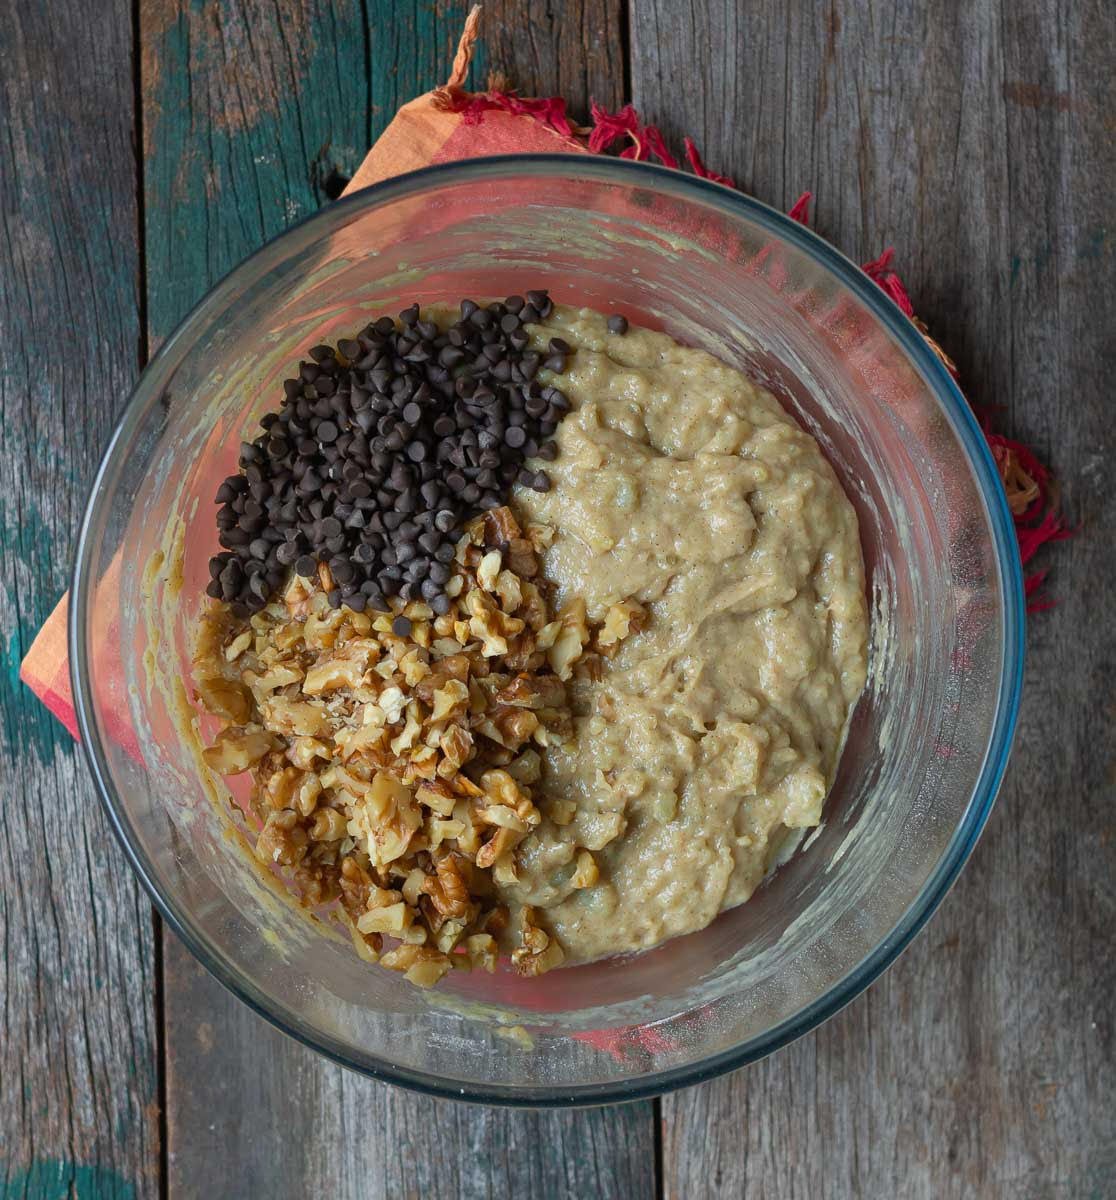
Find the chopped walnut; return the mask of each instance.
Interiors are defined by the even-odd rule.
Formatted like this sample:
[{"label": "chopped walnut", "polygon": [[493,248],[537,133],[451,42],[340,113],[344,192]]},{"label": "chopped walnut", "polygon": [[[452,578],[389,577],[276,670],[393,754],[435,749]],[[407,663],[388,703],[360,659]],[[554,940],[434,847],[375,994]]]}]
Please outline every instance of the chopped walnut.
[{"label": "chopped walnut", "polygon": [[[543,821],[569,825],[577,811],[572,801],[551,801],[541,813],[532,791],[544,773],[540,749],[567,740],[574,730],[564,681],[640,626],[643,610],[631,600],[610,609],[603,626],[591,630],[584,604],[574,598],[553,618],[536,558],[549,542],[540,526],[524,532],[509,509],[491,509],[468,526],[458,544],[454,573],[444,588],[452,607],[438,616],[425,603],[393,601],[389,613],[331,609],[322,588],[332,580],[322,566],[318,586],[294,577],[278,602],[236,626],[219,606],[199,641],[197,695],[207,709],[228,723],[205,753],[207,763],[222,774],[253,772],[252,805],[261,825],[255,849],[262,862],[289,870],[299,894],[307,904],[338,903],[358,953],[424,987],[434,984],[452,968],[495,970],[501,938],[511,929],[500,889],[517,881],[517,852]],[[532,909],[522,910],[512,964],[520,974],[536,975],[563,962],[563,951]],[[574,888],[592,887],[600,876],[592,851],[620,834],[625,824],[621,813],[594,816],[582,833],[572,880]],[[411,622],[407,637],[393,631],[400,614]]]},{"label": "chopped walnut", "polygon": [[382,956],[380,960],[381,965],[389,969],[404,972],[408,981],[423,987],[430,987],[439,981],[451,968],[449,956],[438,949],[421,945],[403,944]]},{"label": "chopped walnut", "polygon": [[298,822],[297,814],[288,810],[269,814],[257,841],[256,854],[262,861],[289,866],[300,862],[306,853],[308,838],[307,832]]},{"label": "chopped walnut", "polygon": [[522,538],[514,538],[508,544],[507,564],[509,569],[522,579],[530,580],[535,578],[538,573],[538,564],[535,549],[529,540]]},{"label": "chopped walnut", "polygon": [[503,704],[536,710],[544,708],[556,708],[563,707],[566,701],[565,688],[561,680],[554,675],[528,674],[520,674],[496,694],[496,699]]},{"label": "chopped walnut", "polygon": [[646,620],[646,610],[633,600],[629,600],[612,606],[607,611],[604,624],[597,634],[597,645],[602,648],[615,646],[622,640],[641,629]]},{"label": "chopped walnut", "polygon": [[465,878],[462,872],[461,861],[457,855],[450,853],[443,855],[434,862],[435,874],[427,876],[422,890],[431,897],[432,902],[442,916],[455,918],[465,916],[469,911],[472,902]]},{"label": "chopped walnut", "polygon": [[490,547],[498,547],[505,546],[521,535],[521,528],[510,508],[504,506],[485,511],[480,520],[480,529],[483,544]]},{"label": "chopped walnut", "polygon": [[558,942],[547,934],[538,923],[538,915],[532,906],[524,906],[522,913],[521,943],[512,953],[512,964],[515,971],[523,976],[536,976],[562,964],[565,956]]},{"label": "chopped walnut", "polygon": [[498,959],[498,947],[495,939],[490,933],[473,934],[465,939],[465,945],[470,964],[475,969],[482,969],[491,974],[495,972]]},{"label": "chopped walnut", "polygon": [[599,868],[591,853],[583,849],[578,852],[576,859],[576,868],[571,880],[572,887],[576,889],[582,889],[594,886],[599,880]]},{"label": "chopped walnut", "polygon": [[250,691],[239,680],[233,681],[218,677],[198,679],[196,690],[197,697],[207,711],[235,724],[245,724],[252,714],[253,700]]},{"label": "chopped walnut", "polygon": [[343,813],[334,808],[321,808],[316,811],[309,833],[310,839],[315,842],[339,842],[347,835],[347,822]]},{"label": "chopped walnut", "polygon": [[250,768],[272,749],[275,743],[272,734],[259,726],[230,726],[220,733],[214,743],[203,752],[207,765],[220,774],[231,775],[240,773]]}]

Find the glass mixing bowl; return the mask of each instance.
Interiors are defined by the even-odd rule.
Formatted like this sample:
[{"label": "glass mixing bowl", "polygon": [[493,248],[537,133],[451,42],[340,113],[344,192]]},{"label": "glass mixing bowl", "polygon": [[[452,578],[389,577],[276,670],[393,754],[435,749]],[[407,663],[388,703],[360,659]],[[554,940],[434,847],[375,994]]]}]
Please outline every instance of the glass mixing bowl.
[{"label": "glass mixing bowl", "polygon": [[[431,168],[372,187],[337,203],[267,245],[216,287],[168,340],[145,371],[113,437],[92,489],[76,555],[70,630],[73,684],[83,743],[107,810],[132,864],[167,922],[217,978],[277,1027],[350,1068],[434,1094],[500,1103],[555,1105],[627,1100],[693,1083],[759,1058],[834,1014],[893,961],[934,910],[977,842],[1007,760],[1021,682],[1022,586],[1011,520],[990,454],[963,397],[917,329],[866,276],[810,231],[746,196],[678,172],[610,159],[563,155],[481,159]],[[705,930],[643,954],[526,978],[455,973],[429,993],[357,958],[347,938],[300,913],[253,869],[181,726],[190,704],[190,635],[216,544],[213,498],[219,479],[235,469],[239,442],[280,396],[279,380],[310,346],[412,303],[507,295],[543,285],[557,301],[617,312],[717,354],[765,383],[820,441],[859,512],[873,611],[870,682],[856,710],[824,821],[750,899]]]}]

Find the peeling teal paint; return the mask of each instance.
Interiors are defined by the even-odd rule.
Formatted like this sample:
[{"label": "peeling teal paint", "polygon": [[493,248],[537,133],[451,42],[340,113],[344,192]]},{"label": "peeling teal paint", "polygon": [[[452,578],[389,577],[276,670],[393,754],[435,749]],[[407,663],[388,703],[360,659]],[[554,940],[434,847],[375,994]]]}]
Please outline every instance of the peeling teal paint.
[{"label": "peeling teal paint", "polygon": [[[361,5],[337,6],[305,27],[286,31],[295,53],[288,70],[278,61],[279,89],[270,78],[259,88],[249,77],[234,91],[237,105],[215,114],[203,108],[209,77],[226,78],[244,26],[235,6],[195,2],[156,33],[161,72],[150,85],[144,168],[149,329],[153,344],[166,337],[204,292],[268,240],[328,202],[324,184],[332,169],[350,177],[400,106],[446,80],[470,0],[433,4],[426,0],[367,0],[368,29],[362,26]],[[480,61],[473,63],[469,84],[485,77]],[[372,67],[366,84],[365,51]]]},{"label": "peeling teal paint", "polygon": [[1041,275],[1051,264],[1055,259],[1055,248],[1050,240],[1044,239],[1037,246],[1032,253],[1024,256],[1014,255],[1010,261],[1010,283],[1014,287],[1025,273],[1033,278]]},{"label": "peeling teal paint", "polygon": [[1110,1200],[1116,1193],[1116,1157],[1111,1150],[1106,1149],[1101,1159],[1090,1164],[1084,1184],[1079,1193],[1085,1200]]},{"label": "peeling teal paint", "polygon": [[0,1162],[0,1200],[136,1200],[138,1194],[134,1184],[110,1169],[70,1162],[60,1159],[38,1160],[26,1168],[14,1169]]},{"label": "peeling teal paint", "polygon": [[1109,256],[1112,249],[1112,242],[1109,230],[1105,227],[1094,227],[1084,231],[1078,249],[1078,259],[1087,262],[1097,262]]},{"label": "peeling teal paint", "polygon": [[51,762],[62,737],[69,744],[69,737],[19,678],[20,664],[34,637],[65,589],[68,564],[63,566],[52,560],[53,531],[37,508],[22,509],[18,518],[0,498],[0,538],[15,564],[24,569],[26,582],[21,579],[12,593],[19,596],[19,608],[10,613],[16,624],[0,633],[0,742],[18,759],[30,749],[39,761]]}]

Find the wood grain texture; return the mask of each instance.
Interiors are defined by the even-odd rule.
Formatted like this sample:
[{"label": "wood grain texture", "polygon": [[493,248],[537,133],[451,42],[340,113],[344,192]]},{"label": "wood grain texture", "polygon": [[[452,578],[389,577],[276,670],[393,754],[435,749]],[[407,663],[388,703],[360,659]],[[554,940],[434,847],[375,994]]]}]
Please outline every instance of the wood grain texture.
[{"label": "wood grain texture", "polygon": [[108,433],[137,373],[140,342],[130,10],[122,0],[86,0],[51,7],[28,2],[0,7],[0,700],[0,1196],[28,1200],[77,1196],[121,1200],[154,1194],[158,1185],[158,1122],[153,983],[154,943],[151,911],[116,844],[74,743],[18,681],[19,663],[34,634],[65,588],[84,496]]},{"label": "wood grain texture", "polygon": [[189,3],[176,0],[142,0],[140,7],[141,68],[148,319],[153,342],[163,339],[209,287],[267,239],[318,208],[327,198],[326,183],[334,171],[350,176],[365,151],[367,136],[366,40],[358,6],[315,2],[281,3],[270,0]]},{"label": "wood grain texture", "polygon": [[[315,161],[323,160],[347,176],[398,105],[444,79],[467,4],[367,4],[366,23],[357,7],[314,3],[281,6],[231,0],[191,3],[141,3],[149,324],[153,340],[165,335],[216,279],[257,246],[327,199]],[[178,942],[168,935],[165,946],[168,1193],[172,1200],[230,1194],[295,1198],[324,1193],[343,1198],[591,1195],[625,1200],[654,1194],[655,1164],[651,1105],[563,1114],[518,1113],[435,1102],[344,1073],[270,1029],[208,978]],[[535,30],[534,11],[525,9],[501,26],[533,36],[550,46],[555,31],[548,17]],[[605,35],[616,6],[577,5],[587,28]],[[499,59],[490,50],[486,60],[522,80],[534,78],[532,60]]]},{"label": "wood grain texture", "polygon": [[[446,81],[466,15],[473,4],[462,0],[363,0],[369,105],[366,140],[357,160],[390,122],[401,105]],[[486,57],[483,44],[478,50],[466,81],[466,87],[477,87],[484,76]]]},{"label": "wood grain texture", "polygon": [[731,0],[638,0],[632,18],[632,83],[635,103],[675,141],[691,133],[709,163],[761,198],[786,208],[804,188],[814,190],[817,229],[860,261],[893,244],[917,310],[958,363],[971,398],[1002,407],[1001,425],[1036,446],[1064,482],[1065,500],[1082,533],[1047,557],[1057,609],[1031,619],[1024,707],[1012,765],[992,820],[965,873],[935,920],[884,979],[827,1026],[758,1066],[664,1102],[666,1196],[1102,1197],[1116,1194],[1116,1073],[1114,1069],[1112,928],[1116,919],[1116,713],[1111,684],[1116,655],[1111,609],[1116,498],[1112,484],[1116,306],[1109,283],[1114,265],[1111,207],[1116,119],[1110,67],[1116,53],[1116,19],[1109,5],[984,0],[963,6],[902,3],[738,4]]},{"label": "wood grain texture", "polygon": [[525,4],[520,0],[493,0],[485,5],[482,29],[489,64],[507,75],[512,86],[527,96],[564,96],[571,114],[577,119],[586,119],[591,99],[612,108],[623,103],[627,51],[622,37],[624,17],[622,0],[565,0],[544,4]]},{"label": "wood grain texture", "polygon": [[603,1200],[640,1200],[656,1194],[649,1104],[573,1112],[528,1112],[438,1101],[373,1082],[330,1065],[284,1037],[228,996],[177,943],[168,955],[168,1017],[169,1193],[172,1200],[205,1200],[229,1194],[298,1199],[316,1194],[355,1200],[395,1200],[400,1197],[453,1200],[477,1197],[591,1197]]}]

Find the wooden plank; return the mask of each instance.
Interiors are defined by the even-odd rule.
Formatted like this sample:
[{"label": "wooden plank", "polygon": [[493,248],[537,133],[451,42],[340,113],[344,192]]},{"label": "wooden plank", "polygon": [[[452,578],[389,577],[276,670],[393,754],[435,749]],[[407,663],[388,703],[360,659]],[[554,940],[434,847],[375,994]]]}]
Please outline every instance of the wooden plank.
[{"label": "wooden plank", "polygon": [[140,343],[131,15],[126,0],[67,0],[48,7],[31,0],[0,5],[0,653],[0,782],[0,945],[0,1196],[31,1200],[75,1196],[124,1200],[158,1193],[159,1148],[151,911],[114,840],[75,743],[18,681],[19,660],[65,587],[86,490],[111,426],[137,374]]},{"label": "wooden plank", "polygon": [[1053,463],[1082,534],[1047,557],[1057,609],[1031,621],[1027,689],[1012,768],[987,833],[942,912],[887,976],[828,1026],[756,1067],[664,1102],[666,1196],[1100,1197],[1116,1191],[1116,1073],[1113,1069],[1111,930],[1115,913],[1116,707],[1110,702],[1116,635],[1102,615],[1113,590],[1113,329],[1111,183],[1116,174],[1111,64],[1116,53],[1116,21],[1110,6],[991,0],[960,6],[900,2],[738,5],[730,0],[648,1],[637,8],[632,33],[634,100],[676,140],[690,132],[712,165],[768,201],[787,207],[804,188],[815,190],[818,228],[859,261],[894,243],[917,309],[956,360],[973,399],[1004,406],[1003,423]]},{"label": "wooden plank", "polygon": [[215,281],[276,233],[310,213],[337,191],[338,177],[349,177],[365,152],[369,120],[365,65],[366,41],[357,6],[334,6],[323,1],[279,5],[257,0],[193,3],[177,0],[142,0],[140,6],[148,319],[152,341],[161,340]]},{"label": "wooden plank", "polygon": [[453,1200],[475,1197],[592,1197],[604,1200],[638,1200],[655,1195],[655,1169],[648,1104],[570,1112],[522,1111],[438,1101],[370,1081],[332,1066],[280,1034],[227,994],[175,941],[168,943],[168,1040],[169,1194],[172,1200],[202,1200],[227,1194],[232,1179],[238,1195],[301,1199],[315,1194],[354,1200],[407,1197]]},{"label": "wooden plank", "polygon": [[[297,13],[231,0],[197,3],[141,3],[149,321],[153,339],[163,336],[211,283],[257,245],[327,198],[310,167],[318,146],[329,144],[328,162],[346,176],[399,103],[443,80],[467,4],[369,4],[367,27],[351,5],[343,16],[326,2],[297,5]],[[301,1197],[326,1191],[337,1197],[556,1195],[643,1197],[654,1192],[654,1146],[651,1105],[568,1114],[521,1113],[437,1103],[347,1074],[279,1035],[220,989],[170,936],[165,943],[165,984],[169,1195],[174,1199],[228,1194],[233,1163],[238,1194]],[[575,6],[581,27],[613,35],[617,29],[588,4]],[[520,80],[534,80],[532,62],[487,55],[490,66],[504,65]],[[535,30],[534,17],[508,10],[500,29]],[[557,36],[548,19],[537,27],[538,46]]]},{"label": "wooden plank", "polygon": [[585,119],[591,99],[613,109],[624,102],[626,51],[623,36],[624,15],[621,0],[568,0],[548,5],[525,5],[518,0],[495,0],[484,5],[483,34],[490,66],[507,74],[512,85],[524,96],[565,96],[571,115]]}]

